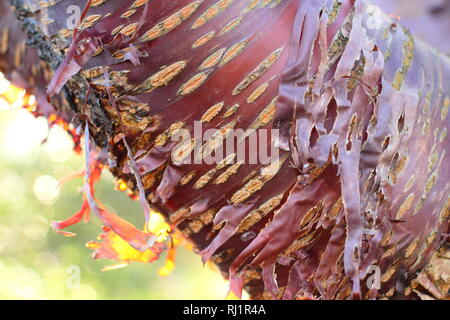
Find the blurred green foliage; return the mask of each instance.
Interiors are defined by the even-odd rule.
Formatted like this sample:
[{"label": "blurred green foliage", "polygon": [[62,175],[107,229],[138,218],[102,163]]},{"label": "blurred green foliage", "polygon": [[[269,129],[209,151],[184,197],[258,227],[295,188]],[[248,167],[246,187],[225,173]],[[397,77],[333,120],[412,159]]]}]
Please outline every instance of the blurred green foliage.
[{"label": "blurred green foliage", "polygon": [[[159,277],[157,272],[164,262],[164,257],[154,264],[133,263],[126,268],[105,272],[100,269],[114,262],[91,259],[91,251],[84,246],[87,241],[94,240],[102,231],[99,221],[93,216],[90,223],[73,226],[70,231],[78,233],[77,237],[66,238],[53,232],[49,226],[51,221],[63,220],[79,210],[82,200],[80,179],[71,181],[59,189],[57,185],[58,180],[83,168],[83,157],[72,152],[72,141],[62,129],[55,127],[49,131],[45,119],[36,119],[25,110],[4,110],[0,111],[0,299],[224,299],[229,287],[218,272],[203,266],[198,256],[184,248],[179,248],[174,272],[169,277]],[[106,171],[97,187],[96,195],[106,207],[142,227],[142,210],[137,202],[132,201],[123,193],[114,190],[115,180]],[[74,280],[74,270],[80,272],[79,283]]]}]

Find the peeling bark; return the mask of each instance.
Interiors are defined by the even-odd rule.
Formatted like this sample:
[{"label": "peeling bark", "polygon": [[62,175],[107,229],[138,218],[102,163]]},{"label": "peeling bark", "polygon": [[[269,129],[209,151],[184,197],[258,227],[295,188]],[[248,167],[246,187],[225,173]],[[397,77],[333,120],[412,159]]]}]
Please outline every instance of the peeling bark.
[{"label": "peeling bark", "polygon": [[[55,112],[67,121],[81,114],[89,120],[88,127],[97,145],[115,165],[109,170],[138,190],[145,189],[145,198],[192,241],[204,260],[212,260],[230,278],[232,294],[239,297],[243,288],[254,298],[320,298],[327,299],[448,297],[448,284],[445,243],[449,230],[450,182],[449,157],[450,57],[434,50],[366,1],[299,0],[103,1],[62,0],[57,1],[12,0],[24,32],[17,28],[7,7],[0,5],[1,25],[8,26],[1,39],[8,49],[0,51],[0,69],[20,85],[41,98],[37,113],[45,115]],[[227,129],[253,130],[280,129],[280,136],[267,137],[279,149],[280,158],[269,165],[240,163],[188,164],[184,160],[193,153],[189,145],[181,145],[170,140],[181,128],[193,133],[193,121],[202,121],[203,129],[222,128],[202,146],[215,149],[225,141]],[[66,29],[67,8],[70,3],[86,9],[81,29],[74,33]],[[380,289],[368,288],[374,267],[381,273]],[[53,112],[48,111],[44,91],[52,95]],[[22,47],[27,35],[35,49]],[[31,74],[33,65],[43,68]],[[52,78],[50,69],[57,69]]]}]

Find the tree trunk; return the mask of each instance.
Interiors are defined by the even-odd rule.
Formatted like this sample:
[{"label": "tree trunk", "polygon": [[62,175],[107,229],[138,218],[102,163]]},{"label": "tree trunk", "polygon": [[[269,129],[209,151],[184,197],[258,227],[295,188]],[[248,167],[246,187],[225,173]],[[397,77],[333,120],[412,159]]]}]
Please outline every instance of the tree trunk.
[{"label": "tree trunk", "polygon": [[[85,128],[85,138],[93,137],[95,147],[86,142],[87,174],[86,206],[99,217],[108,229],[138,250],[160,250],[146,230],[142,231],[96,205],[93,193],[96,169],[104,165],[139,194],[146,215],[148,203],[193,242],[204,261],[212,260],[231,281],[231,295],[240,297],[243,287],[254,298],[384,299],[448,298],[448,253],[446,242],[449,229],[450,194],[449,148],[450,59],[422,42],[374,6],[362,0],[270,0],[96,1],[66,0],[56,1],[11,0],[23,31],[18,28],[8,6],[0,4],[1,27],[0,70],[39,99],[36,114],[71,123],[67,128],[76,138],[75,127]],[[243,146],[245,157],[240,159],[237,151],[219,148],[240,128],[247,134],[236,139],[235,147]],[[252,150],[259,153],[264,147],[277,151],[269,163],[252,159]],[[218,129],[204,140],[194,134],[198,124],[203,134],[209,129]],[[195,154],[202,161],[193,164]],[[75,24],[76,33],[67,29]]]}]

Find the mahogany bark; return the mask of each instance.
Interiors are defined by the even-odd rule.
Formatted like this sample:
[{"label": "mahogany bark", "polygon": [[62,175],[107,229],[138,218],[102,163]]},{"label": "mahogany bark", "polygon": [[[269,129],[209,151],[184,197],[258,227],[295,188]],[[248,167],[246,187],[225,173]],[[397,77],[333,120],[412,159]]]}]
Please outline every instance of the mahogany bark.
[{"label": "mahogany bark", "polygon": [[[193,242],[204,261],[212,260],[231,281],[231,293],[239,298],[243,288],[254,298],[388,299],[448,298],[449,282],[448,243],[450,200],[450,141],[447,133],[450,128],[450,58],[425,44],[377,7],[364,0],[200,0],[164,1],[63,0],[59,1],[11,0],[22,29],[15,22],[10,7],[1,2],[0,70],[39,99],[36,114],[84,124],[112,173],[124,180]],[[200,145],[200,159],[217,152],[232,130],[243,129],[250,134],[268,131],[269,135],[258,140],[277,148],[280,156],[271,163],[236,162],[234,151],[223,154],[230,162],[191,164],[196,144]],[[87,205],[116,233],[138,249],[146,250],[148,239],[115,216],[106,216],[91,202]],[[75,33],[67,29],[69,6],[80,7],[83,20]],[[220,129],[204,141],[194,137],[194,122],[201,122],[203,130]],[[194,139],[178,143],[172,139],[184,128]]]}]

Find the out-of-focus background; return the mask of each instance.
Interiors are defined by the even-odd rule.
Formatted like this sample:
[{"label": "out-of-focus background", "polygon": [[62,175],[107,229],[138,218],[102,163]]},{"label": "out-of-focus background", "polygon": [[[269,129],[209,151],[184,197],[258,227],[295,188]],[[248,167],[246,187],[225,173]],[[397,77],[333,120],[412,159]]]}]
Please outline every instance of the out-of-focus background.
[{"label": "out-of-focus background", "polygon": [[[81,179],[76,179],[58,188],[58,180],[83,168],[84,162],[83,156],[74,154],[72,140],[64,130],[56,126],[49,130],[46,119],[33,117],[32,113],[20,108],[20,99],[12,105],[0,97],[0,299],[224,299],[228,290],[228,285],[219,272],[203,266],[198,256],[184,247],[179,247],[174,271],[166,277],[159,276],[158,271],[164,264],[164,255],[159,261],[149,264],[135,262],[125,268],[102,272],[103,267],[114,264],[110,261],[91,259],[92,251],[85,246],[86,242],[93,240],[102,232],[100,224],[94,215],[89,224],[80,224],[70,228],[77,236],[70,239],[54,233],[49,224],[53,221],[67,218],[79,210],[82,202]],[[124,193],[114,190],[116,182],[112,176],[105,170],[96,189],[96,195],[107,208],[132,221],[142,221],[143,212],[137,201],[133,201]],[[0,95],[9,87],[0,73]]]}]

